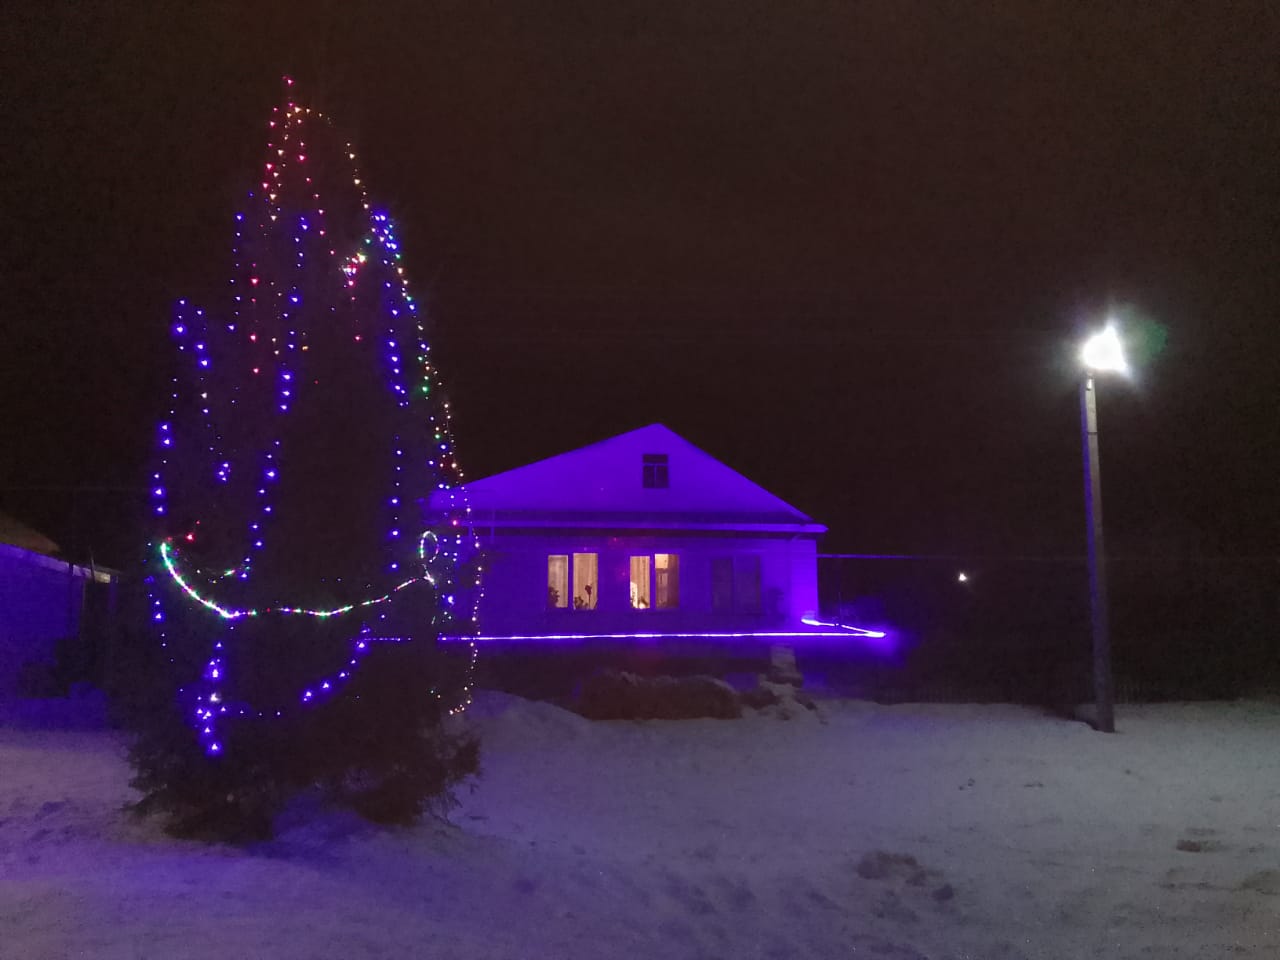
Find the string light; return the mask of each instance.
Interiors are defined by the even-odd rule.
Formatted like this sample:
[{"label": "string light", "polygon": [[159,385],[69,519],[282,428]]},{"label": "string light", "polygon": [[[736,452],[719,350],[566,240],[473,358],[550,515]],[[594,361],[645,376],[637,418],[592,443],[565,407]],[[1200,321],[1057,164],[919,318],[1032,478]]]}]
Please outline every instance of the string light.
[{"label": "string light", "polygon": [[677,634],[650,632],[577,634],[497,635],[456,636],[441,636],[441,642],[463,641],[474,646],[478,643],[518,641],[573,641],[659,639],[663,640],[682,639],[803,639],[848,639],[852,638],[883,639],[888,635],[884,632],[844,626],[843,630],[710,632],[689,632]]},{"label": "string light", "polygon": [[[435,592],[430,627],[477,632],[483,573],[478,563],[469,586],[469,616],[455,609],[464,562],[479,551],[452,436],[451,418],[417,303],[411,294],[394,225],[386,213],[373,209],[351,144],[334,141],[333,123],[323,114],[297,103],[287,77],[284,102],[273,110],[261,176],[234,220],[234,267],[223,310],[206,313],[185,300],[178,301],[171,330],[184,367],[171,386],[169,416],[159,425],[157,466],[151,476],[152,509],[162,533],[151,546],[159,571],[147,577],[152,622],[163,648],[169,648],[173,604],[188,603],[194,613],[213,616],[216,633],[199,682],[190,688],[192,719],[208,754],[223,753],[220,724],[232,717],[270,718],[325,700],[345,684],[374,644],[413,642],[414,636],[377,636],[364,618],[419,583]],[[323,369],[311,361],[314,337],[348,345],[352,363],[374,363],[382,370],[396,427],[388,438],[391,460],[390,495],[385,504],[384,587],[367,589],[364,598],[336,605],[309,603],[299,596],[256,605],[238,601],[258,580],[263,556],[286,548],[270,531],[280,506],[275,496],[290,465],[286,425],[322,384]],[[304,686],[295,703],[259,707],[233,700],[224,649],[238,625],[271,616],[352,619],[351,651],[330,673]],[[311,173],[345,165],[349,188],[339,184],[327,204]],[[250,504],[241,534],[225,529],[225,504],[241,494]],[[429,525],[416,507],[433,490],[448,490],[448,508]],[[355,210],[362,225],[351,249],[341,250],[340,210]],[[461,699],[446,708],[454,714],[469,705],[477,650],[472,643]],[[177,527],[196,490],[200,516]],[[339,327],[343,317],[351,323],[350,336]]]},{"label": "string light", "polygon": [[[225,620],[234,620],[243,617],[255,617],[266,614],[293,614],[325,619],[347,613],[362,607],[367,607],[387,602],[398,592],[418,582],[427,582],[435,586],[437,580],[427,571],[422,576],[409,579],[397,584],[388,592],[380,596],[330,609],[311,609],[281,605],[262,608],[237,609],[224,607],[199,593],[177,569],[176,551],[169,540],[160,543],[159,554],[163,565],[174,582],[187,596]],[[224,577],[233,572],[228,570]]]}]

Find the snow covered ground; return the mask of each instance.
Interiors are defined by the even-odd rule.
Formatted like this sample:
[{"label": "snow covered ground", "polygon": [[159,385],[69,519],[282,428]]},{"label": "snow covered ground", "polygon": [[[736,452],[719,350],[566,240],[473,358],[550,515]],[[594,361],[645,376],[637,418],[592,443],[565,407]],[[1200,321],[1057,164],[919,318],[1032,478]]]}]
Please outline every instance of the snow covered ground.
[{"label": "snow covered ground", "polygon": [[1115,737],[1027,709],[1003,706],[891,706],[831,701],[787,719],[765,713],[734,721],[590,722],[548,705],[492,694],[482,696],[469,716],[484,735],[484,772],[448,824],[381,832],[334,813],[297,817],[276,842],[245,851],[174,841],[120,813],[130,794],[119,735],[100,731],[0,728],[0,959],[233,958],[804,958],[1280,958],[1280,704],[1254,702],[1121,708]]}]

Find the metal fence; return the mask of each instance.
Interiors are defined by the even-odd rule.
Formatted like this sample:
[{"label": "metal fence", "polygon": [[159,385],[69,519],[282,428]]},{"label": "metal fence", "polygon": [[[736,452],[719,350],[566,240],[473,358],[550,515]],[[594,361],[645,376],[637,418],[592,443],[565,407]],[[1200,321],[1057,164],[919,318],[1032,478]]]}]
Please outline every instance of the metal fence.
[{"label": "metal fence", "polygon": [[[1019,557],[987,558],[843,555],[820,555],[819,581],[826,614],[857,625],[886,625],[898,640],[890,664],[863,663],[838,681],[879,699],[966,700],[1065,703],[1089,698],[1090,642],[1086,560],[1082,557]],[[1118,557],[1107,559],[1116,697],[1121,701],[1236,698],[1280,691],[1280,558]]]}]

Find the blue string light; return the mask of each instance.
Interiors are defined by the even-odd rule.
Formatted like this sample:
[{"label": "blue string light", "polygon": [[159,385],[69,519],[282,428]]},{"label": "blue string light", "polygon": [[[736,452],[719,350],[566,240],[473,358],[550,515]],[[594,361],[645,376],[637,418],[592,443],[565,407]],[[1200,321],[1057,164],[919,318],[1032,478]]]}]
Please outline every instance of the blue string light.
[{"label": "blue string light", "polygon": [[[352,252],[336,250],[329,214],[311,174],[309,137],[319,127],[323,141],[333,126],[322,113],[298,105],[287,90],[284,105],[274,108],[261,180],[234,219],[235,264],[225,311],[218,320],[180,299],[171,328],[179,353],[191,361],[172,382],[170,414],[158,429],[158,465],[151,476],[152,510],[163,533],[152,546],[160,571],[147,578],[153,622],[162,647],[168,648],[172,604],[188,603],[220,625],[194,694],[191,716],[208,754],[224,751],[219,724],[229,717],[281,717],[291,706],[260,707],[230,702],[225,645],[239,622],[272,615],[353,620],[350,655],[330,673],[304,687],[293,706],[309,706],[328,698],[343,686],[375,643],[411,641],[409,636],[379,637],[361,617],[418,583],[436,591],[434,624],[477,633],[482,573],[477,567],[471,584],[472,606],[460,624],[450,602],[462,576],[464,553],[477,548],[453,443],[448,403],[439,400],[440,382],[401,260],[400,246],[388,215],[372,208],[350,143],[334,159],[348,163],[352,192],[340,204],[355,200],[366,225]],[[341,300],[351,309],[353,362],[375,349],[402,427],[390,439],[393,465],[387,509],[386,570],[394,584],[361,600],[334,607],[283,600],[260,607],[232,601],[255,576],[255,559],[274,547],[269,527],[279,505],[274,498],[289,462],[279,436],[251,449],[229,439],[223,424],[261,415],[280,427],[318,386],[308,359],[311,335],[338,337],[343,333],[331,323]],[[201,518],[175,530],[174,471],[190,464],[208,464],[207,482],[215,490],[246,483],[253,502],[242,536],[229,539],[231,556],[203,566],[183,556],[202,549]],[[408,512],[434,488],[453,491],[445,518],[446,536],[424,527],[425,520]],[[282,265],[254,260],[252,250],[293,250]],[[327,313],[312,291],[333,284]],[[461,702],[450,707],[456,713],[470,704],[470,671]],[[363,295],[377,305],[367,311],[356,306]],[[471,644],[469,667],[477,652]]]}]

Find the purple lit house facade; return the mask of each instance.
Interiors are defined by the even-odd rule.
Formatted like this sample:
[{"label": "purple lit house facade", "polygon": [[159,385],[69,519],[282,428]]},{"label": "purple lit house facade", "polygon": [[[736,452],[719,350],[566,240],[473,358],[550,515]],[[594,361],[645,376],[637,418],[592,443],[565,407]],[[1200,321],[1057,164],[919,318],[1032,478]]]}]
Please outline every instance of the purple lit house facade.
[{"label": "purple lit house facade", "polygon": [[[827,625],[813,623],[818,611],[816,542],[827,528],[657,423],[597,443],[466,485],[474,533],[484,556],[484,592],[480,610],[481,640],[517,642],[667,638],[758,638],[767,644],[788,636],[819,635]],[[432,508],[445,507],[443,491],[432,499]]]}]

